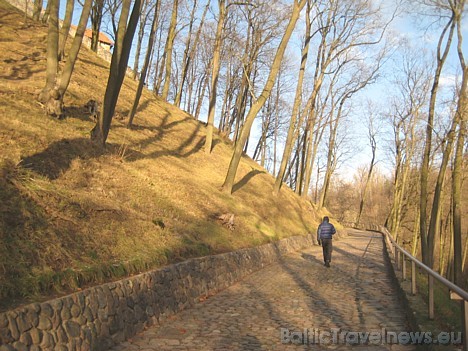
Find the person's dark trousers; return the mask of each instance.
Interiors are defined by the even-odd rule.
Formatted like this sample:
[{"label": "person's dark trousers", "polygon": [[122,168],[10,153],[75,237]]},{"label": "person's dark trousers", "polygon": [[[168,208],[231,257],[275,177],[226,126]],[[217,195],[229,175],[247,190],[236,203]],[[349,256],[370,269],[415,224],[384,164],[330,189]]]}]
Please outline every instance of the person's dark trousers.
[{"label": "person's dark trousers", "polygon": [[322,239],[322,244],[324,261],[326,265],[329,265],[330,261],[331,263],[332,249],[333,251],[332,239]]}]

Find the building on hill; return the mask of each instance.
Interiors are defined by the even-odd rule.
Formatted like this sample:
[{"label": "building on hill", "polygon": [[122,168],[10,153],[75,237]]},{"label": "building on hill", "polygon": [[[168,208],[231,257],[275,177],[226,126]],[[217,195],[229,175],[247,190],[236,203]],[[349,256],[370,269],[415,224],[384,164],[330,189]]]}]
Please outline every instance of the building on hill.
[{"label": "building on hill", "polygon": [[[105,34],[100,31],[98,41],[98,56],[109,62],[111,61],[112,53],[112,49],[115,43]],[[26,11],[28,16],[32,16],[32,14],[34,7],[34,0],[5,0],[10,4],[22,11]],[[92,29],[87,29],[84,34],[83,44],[89,48],[91,47],[92,33]],[[75,25],[71,25],[69,33],[74,38],[76,31],[77,27]],[[59,25],[62,26],[62,20],[59,20]],[[44,12],[45,9],[41,10]]]},{"label": "building on hill", "polygon": [[[98,48],[97,55],[109,62],[111,61],[112,53],[111,51],[115,43],[105,34],[99,31],[98,44]],[[92,37],[92,29],[86,29],[83,39],[83,45],[89,48],[91,47]],[[70,34],[73,38],[75,36],[77,28],[75,25],[71,25],[70,30]]]}]

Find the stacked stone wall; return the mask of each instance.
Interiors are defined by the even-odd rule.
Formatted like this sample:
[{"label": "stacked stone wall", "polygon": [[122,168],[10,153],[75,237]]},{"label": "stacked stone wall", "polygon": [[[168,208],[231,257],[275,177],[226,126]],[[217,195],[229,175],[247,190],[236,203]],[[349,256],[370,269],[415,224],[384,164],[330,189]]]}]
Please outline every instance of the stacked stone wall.
[{"label": "stacked stone wall", "polygon": [[118,281],[93,287],[67,296],[41,303],[35,303],[0,314],[0,351],[11,350],[28,350],[32,351],[51,350],[69,351],[74,350],[104,350],[133,336],[140,332],[146,327],[156,324],[169,317],[211,295],[230,286],[247,275],[279,260],[284,255],[314,244],[311,236],[297,236],[253,248],[244,249],[222,254],[191,259],[159,269]]}]

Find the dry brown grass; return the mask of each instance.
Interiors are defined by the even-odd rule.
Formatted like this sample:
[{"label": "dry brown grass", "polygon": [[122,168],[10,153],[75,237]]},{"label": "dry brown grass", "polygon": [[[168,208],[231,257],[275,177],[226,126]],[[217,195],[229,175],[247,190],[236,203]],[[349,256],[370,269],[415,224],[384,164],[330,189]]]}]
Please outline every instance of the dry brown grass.
[{"label": "dry brown grass", "polygon": [[[132,274],[190,257],[222,252],[260,244],[292,235],[303,235],[316,229],[318,218],[311,204],[299,198],[290,189],[283,189],[278,197],[271,196],[274,178],[246,156],[241,163],[233,196],[218,191],[224,179],[232,151],[230,143],[217,138],[212,155],[206,155],[203,149],[205,126],[189,115],[145,91],[135,120],[136,128],[132,130],[125,129],[125,121],[114,119],[106,150],[97,150],[89,140],[89,133],[93,125],[83,106],[90,99],[103,97],[109,65],[83,47],[65,100],[66,120],[48,118],[36,100],[36,95],[45,82],[45,52],[46,26],[30,22],[23,23],[24,16],[0,0],[0,78],[0,139],[2,147],[0,158],[0,299],[6,302],[3,307],[10,307],[29,298],[39,299],[51,293],[63,293],[92,284]],[[137,83],[126,78],[116,111],[121,116],[127,116]],[[235,229],[231,231],[215,218],[222,213],[234,213]]]}]

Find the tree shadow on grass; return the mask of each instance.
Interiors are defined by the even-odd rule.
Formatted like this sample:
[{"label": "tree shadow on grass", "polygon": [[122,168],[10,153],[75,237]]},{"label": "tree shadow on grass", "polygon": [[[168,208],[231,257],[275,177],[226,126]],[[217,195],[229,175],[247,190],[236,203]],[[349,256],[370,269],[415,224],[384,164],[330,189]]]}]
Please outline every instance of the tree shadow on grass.
[{"label": "tree shadow on grass", "polygon": [[70,166],[73,160],[77,158],[84,159],[89,159],[98,157],[106,152],[115,148],[115,146],[110,145],[105,149],[97,145],[87,138],[77,138],[73,139],[63,139],[52,143],[44,150],[33,155],[22,158],[21,163],[22,167],[32,170],[51,180],[58,179]]},{"label": "tree shadow on grass", "polygon": [[0,79],[11,80],[25,80],[30,78],[34,75],[45,71],[45,69],[34,69],[36,70],[31,69],[31,65],[28,63],[14,63],[16,64],[12,65],[9,71],[9,74],[4,74],[0,75]]},{"label": "tree shadow on grass", "polygon": [[140,101],[140,102],[137,108],[137,112],[141,112],[147,109],[149,106],[151,102],[155,102],[155,100],[149,99],[145,99],[144,101]]},{"label": "tree shadow on grass", "polygon": [[[109,64],[106,64],[108,65],[98,62],[100,61],[94,60],[92,61],[81,57],[80,60],[81,61],[84,63],[91,65],[96,66],[103,68],[107,70],[109,69]],[[103,59],[102,62],[104,62]]]},{"label": "tree shadow on grass", "polygon": [[[143,159],[154,159],[165,156],[171,156],[181,158],[186,158],[200,151],[203,147],[205,143],[205,136],[200,133],[202,123],[199,123],[188,136],[181,141],[180,145],[173,148],[167,148],[162,145],[161,149],[153,152],[143,153],[137,150],[145,148],[155,143],[160,142],[165,133],[169,133],[172,128],[190,119],[189,117],[168,123],[170,115],[166,114],[159,126],[150,127],[134,125],[132,128],[138,130],[148,130],[155,133],[143,141],[122,149],[122,145],[107,143],[105,149],[88,138],[83,138],[63,139],[52,143],[45,149],[33,155],[21,158],[21,166],[34,171],[51,180],[58,179],[63,173],[69,169],[73,160],[78,158],[83,160],[95,158],[105,154],[119,155],[127,160],[131,162]],[[88,119],[89,116],[84,115],[81,107],[71,107],[67,109],[70,117],[81,119]],[[240,181],[238,186],[241,186],[257,173],[254,173]],[[214,140],[213,145],[219,144],[220,140]]]},{"label": "tree shadow on grass", "polygon": [[234,193],[244,186],[255,176],[259,174],[263,174],[266,172],[255,169],[253,169],[248,173],[238,182],[233,186],[232,193]]},{"label": "tree shadow on grass", "polygon": [[[143,158],[150,159],[155,159],[160,157],[169,156],[184,158],[186,158],[200,151],[203,147],[205,143],[206,137],[205,135],[201,135],[200,130],[203,124],[198,122],[196,126],[193,130],[186,138],[181,141],[180,145],[174,148],[166,148],[163,144],[161,149],[147,154],[136,154],[128,158],[129,161],[135,161]],[[140,143],[139,141],[137,146],[143,149],[155,143],[160,142],[165,134],[170,132],[173,128],[182,123],[192,120],[189,116],[182,119],[173,121],[168,124],[170,116],[167,112],[161,123],[156,127],[149,127],[136,125],[132,125],[132,129],[137,130],[146,130],[155,131],[155,134]],[[217,140],[213,140],[213,148],[221,141]]]}]

